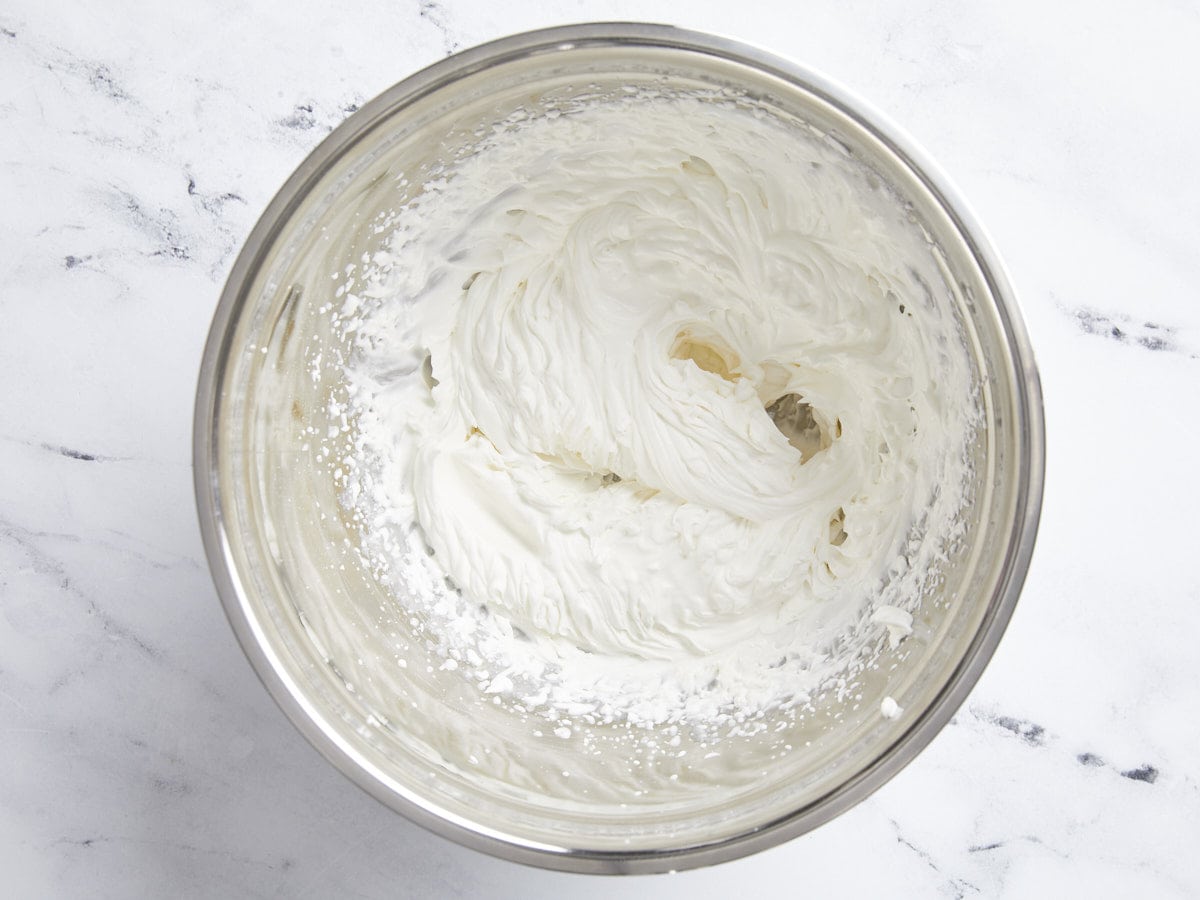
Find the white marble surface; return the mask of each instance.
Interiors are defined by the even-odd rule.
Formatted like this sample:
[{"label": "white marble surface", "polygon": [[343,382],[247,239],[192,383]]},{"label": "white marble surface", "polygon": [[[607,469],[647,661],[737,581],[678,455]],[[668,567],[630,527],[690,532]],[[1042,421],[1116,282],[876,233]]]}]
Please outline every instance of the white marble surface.
[{"label": "white marble surface", "polygon": [[[0,8],[0,861],[6,897],[721,897],[749,892],[762,896],[1195,896],[1200,894],[1200,572],[1196,523],[1200,405],[1200,63],[1200,12],[1192,2],[950,4],[655,2],[282,2],[96,3],[7,0]],[[366,98],[449,51],[516,30],[574,20],[653,19],[726,33],[793,57],[842,82],[888,112],[937,158],[975,207],[1012,270],[1042,369],[1048,414],[1049,472],[1042,531],[1026,591],[994,662],[957,718],[916,762],[867,802],[815,833],[755,857],[701,872],[617,881],[540,872],[484,857],[423,832],[373,801],[323,762],[276,709],[244,660],[223,617],[202,558],[191,490],[191,410],[197,367],[209,320],[231,257],[276,188],[326,132]]]}]

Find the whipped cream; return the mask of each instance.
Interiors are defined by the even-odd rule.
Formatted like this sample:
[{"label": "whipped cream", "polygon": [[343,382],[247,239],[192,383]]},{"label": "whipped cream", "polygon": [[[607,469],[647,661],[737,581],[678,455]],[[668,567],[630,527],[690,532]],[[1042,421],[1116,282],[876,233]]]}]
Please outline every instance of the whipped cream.
[{"label": "whipped cream", "polygon": [[362,533],[362,552],[405,616],[414,617],[444,663],[485,696],[550,721],[546,733],[568,741],[582,723],[752,728],[772,711],[801,709],[813,694],[908,635],[922,595],[957,534],[971,476],[968,447],[974,435],[973,371],[934,247],[879,176],[815,129],[777,122],[745,106],[699,98],[607,100],[503,128],[379,223],[389,243],[339,289],[341,326],[353,339],[346,407],[332,411],[350,424],[353,451],[339,469],[346,511]]},{"label": "whipped cream", "polygon": [[880,704],[880,712],[883,718],[888,719],[896,719],[904,712],[903,708],[890,696],[885,696]]}]

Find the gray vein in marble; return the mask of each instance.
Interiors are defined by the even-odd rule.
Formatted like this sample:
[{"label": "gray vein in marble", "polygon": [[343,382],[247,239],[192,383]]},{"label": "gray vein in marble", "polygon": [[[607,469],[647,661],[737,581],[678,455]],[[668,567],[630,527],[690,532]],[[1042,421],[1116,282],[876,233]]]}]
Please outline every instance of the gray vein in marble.
[{"label": "gray vein in marble", "polygon": [[297,104],[290,115],[277,120],[277,124],[285,128],[299,130],[309,130],[316,127],[317,123],[314,114],[313,103]]},{"label": "gray vein in marble", "polygon": [[187,260],[191,258],[188,240],[182,235],[178,215],[167,207],[148,211],[134,195],[114,186],[110,195],[113,201],[109,206],[136,229],[150,239],[154,247],[150,256],[167,256],[179,260]]},{"label": "gray vein in marble", "polygon": [[219,857],[223,860],[273,870],[281,870],[285,871],[293,866],[295,861],[285,859],[278,866],[269,862],[240,854],[232,853],[227,849],[212,849],[185,842],[114,835],[98,835],[94,837],[82,838],[61,838],[52,842],[50,846],[72,846],[86,849],[105,844],[135,844],[150,847],[168,847],[194,853]]},{"label": "gray vein in marble", "polygon": [[[0,539],[9,538],[28,552],[34,548],[40,553],[43,564],[40,570],[36,564],[34,570],[42,574],[60,574],[64,588],[69,582],[65,575],[65,568],[58,562],[52,567],[45,562],[56,559],[31,545],[33,541],[54,541],[97,548],[126,558],[156,570],[167,571],[183,568],[206,572],[206,564],[195,556],[173,553],[153,547],[140,538],[117,529],[106,529],[105,533],[110,534],[125,543],[118,543],[104,538],[95,533],[85,535],[64,531],[31,530],[0,518]],[[103,457],[41,443],[42,448],[72,460],[83,462],[134,462],[130,457]],[[141,543],[159,558],[129,546],[130,542]]]},{"label": "gray vein in marble", "polygon": [[944,872],[930,853],[920,847],[905,837],[899,824],[895,819],[889,818],[889,822],[894,830],[897,843],[905,847],[924,863],[935,873],[944,880],[944,886],[949,889],[955,900],[962,900],[968,892],[976,894],[980,893],[980,888],[974,884],[963,879],[951,876]]},{"label": "gray vein in marble", "polygon": [[347,117],[358,110],[364,101],[362,95],[354,94],[351,99],[333,105],[323,104],[316,100],[310,99],[295,104],[289,113],[275,120],[275,125],[286,131],[298,132],[319,131],[325,133],[330,132]]},{"label": "gray vein in marble", "polygon": [[1007,853],[1013,852],[1014,845],[1021,844],[1035,846],[1064,859],[1066,854],[1046,844],[1046,842],[1036,835],[1025,834],[968,846],[967,854],[988,854],[994,851],[1003,851]]},{"label": "gray vein in marble", "polygon": [[1159,770],[1153,766],[1149,765],[1144,765],[1134,769],[1123,771],[1120,774],[1125,778],[1150,784],[1154,784],[1159,775]]},{"label": "gray vein in marble", "polygon": [[246,201],[240,194],[233,192],[202,192],[198,190],[195,178],[189,173],[187,177],[187,192],[189,196],[195,197],[204,209],[215,216],[220,215],[228,202],[236,202],[245,205]]},{"label": "gray vein in marble", "polygon": [[[159,135],[158,112],[147,107],[135,94],[121,68],[113,62],[73,53],[53,42],[44,40],[22,43],[31,67],[50,73],[66,96],[75,98],[80,86],[115,113],[101,117],[94,106],[68,134],[95,147],[111,148],[129,157],[146,157],[159,161],[171,158]],[[225,214],[228,203],[247,204],[243,195],[234,190],[198,190],[189,166],[184,165],[183,180],[189,195],[208,220],[202,234],[184,224],[178,210],[142,200],[137,189],[110,181],[101,201],[114,216],[150,240],[146,254],[178,262],[192,260],[208,246],[216,251],[207,270],[210,278],[217,279],[240,241],[241,229],[234,229]],[[64,268],[101,268],[109,251],[121,252],[111,247],[98,252],[71,252],[62,257]],[[321,122],[328,131],[362,100],[360,96]],[[44,170],[68,177],[74,174],[51,165]],[[31,97],[41,104],[41,92],[34,91]]]},{"label": "gray vein in marble", "polygon": [[40,62],[41,66],[59,78],[64,74],[82,82],[94,93],[118,105],[130,105],[141,106],[140,102],[127,91],[118,76],[114,75],[112,67],[106,62],[77,55],[59,45],[51,43],[48,52],[32,46],[28,49]]},{"label": "gray vein in marble", "polygon": [[992,714],[973,706],[969,712],[980,721],[1000,728],[1017,736],[1031,746],[1039,747],[1045,745],[1045,731],[1042,726],[1032,722],[1005,715]]},{"label": "gray vein in marble", "polygon": [[434,26],[440,36],[444,52],[448,56],[457,51],[461,46],[461,42],[453,36],[450,26],[450,16],[444,4],[436,0],[419,0],[418,11],[421,18]]},{"label": "gray vein in marble", "polygon": [[[110,184],[102,194],[102,202],[112,218],[122,222],[144,239],[145,243],[138,251],[142,256],[161,259],[175,263],[187,263],[208,255],[204,250],[215,250],[207,273],[214,279],[222,273],[229,257],[237,248],[240,239],[230,221],[227,209],[230,204],[246,205],[246,199],[234,191],[200,191],[194,176],[185,167],[181,179],[186,196],[191,198],[193,208],[200,211],[207,226],[203,230],[185,225],[178,210],[165,206],[147,204],[132,192],[116,184]],[[123,248],[106,247],[92,253],[81,252],[68,254],[62,260],[63,267],[69,270],[102,267],[104,258],[111,252],[120,252]]]},{"label": "gray vein in marble", "polygon": [[121,462],[128,461],[130,457],[122,457],[102,456],[74,449],[64,446],[42,443],[38,445],[43,449],[74,460],[86,462]]},{"label": "gray vein in marble", "polygon": [[[83,602],[86,606],[86,614],[95,618],[102,631],[134,648],[149,659],[160,660],[163,655],[162,650],[138,634],[130,627],[119,621],[91,597],[85,595],[77,586],[62,561],[42,548],[39,543],[46,540],[56,540],[75,544],[82,543],[82,537],[72,534],[32,531],[0,518],[0,539],[15,544],[27,558],[34,573],[55,582],[59,590]],[[67,674],[52,687],[52,691],[83,672],[79,671]]]},{"label": "gray vein in marble", "polygon": [[[166,462],[142,456],[102,454],[91,450],[83,450],[60,443],[16,437],[11,435],[0,435],[0,441],[59,456],[79,462],[118,463],[132,463],[158,465],[173,467],[190,467],[191,462]],[[77,261],[75,265],[79,265],[83,261]]]},{"label": "gray vein in marble", "polygon": [[90,62],[83,64],[84,71],[90,84],[99,92],[116,101],[127,101],[132,99],[122,86],[113,77],[110,69],[107,64]]},{"label": "gray vein in marble", "polygon": [[[1041,725],[1011,716],[991,713],[973,705],[969,710],[972,717],[981,723],[999,728],[1014,735],[1027,745],[1034,748],[1043,748],[1048,746],[1048,736],[1046,731]],[[1132,769],[1115,770],[1121,777],[1131,780],[1154,784],[1161,772],[1155,765],[1143,764]],[[1103,758],[1094,752],[1087,751],[1076,754],[1075,761],[1081,766],[1089,768],[1110,768]],[[957,724],[957,718],[950,723]]]},{"label": "gray vein in marble", "polygon": [[1171,326],[1149,321],[1140,321],[1126,315],[1105,313],[1093,308],[1081,306],[1068,311],[1083,333],[1107,338],[1122,344],[1139,347],[1150,351],[1187,352],[1178,342],[1176,329]]}]

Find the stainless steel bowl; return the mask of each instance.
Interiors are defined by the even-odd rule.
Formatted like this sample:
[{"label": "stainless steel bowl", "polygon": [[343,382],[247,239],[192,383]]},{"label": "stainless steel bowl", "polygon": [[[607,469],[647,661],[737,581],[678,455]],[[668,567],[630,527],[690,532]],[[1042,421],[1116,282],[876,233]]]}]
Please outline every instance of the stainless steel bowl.
[{"label": "stainless steel bowl", "polygon": [[[603,873],[664,871],[716,863],[770,847],[824,823],[870,794],[912,760],[950,718],[982,672],[1012,614],[1034,545],[1044,474],[1043,414],[1037,372],[1008,282],[983,233],[939,171],[897,129],[844,90],[791,63],[729,40],[656,25],[590,23],[517,35],[457,54],[410,77],[354,113],[309,156],[269,205],[233,267],[216,312],[202,364],[195,415],[195,483],[204,541],[217,588],[236,635],[268,690],[307,739],[363,789],[417,823],[466,845],[509,859],[562,870]],[[319,310],[333,274],[374,248],[364,212],[389,188],[386,173],[434,171],[460,136],[520,106],[532,107],[608,84],[652,82],[736,89],[816,127],[885,176],[941,250],[978,376],[979,403],[986,413],[975,460],[978,479],[963,551],[945,573],[943,591],[923,602],[915,631],[888,676],[858,686],[867,700],[806,729],[808,746],[739,786],[664,805],[578,804],[473,776],[464,763],[432,753],[423,738],[442,716],[460,715],[436,679],[403,684],[406,702],[387,709],[342,638],[356,628],[368,627],[380,590],[352,553],[353,531],[338,515],[336,489],[302,453],[300,424],[324,428],[322,399],[338,389],[338,366],[305,353],[325,335]],[[898,693],[908,714],[893,722],[879,715],[878,696]],[[331,627],[324,612],[332,597],[355,614]],[[496,738],[520,750],[522,735],[498,724]],[[404,652],[421,656],[415,639]]]}]

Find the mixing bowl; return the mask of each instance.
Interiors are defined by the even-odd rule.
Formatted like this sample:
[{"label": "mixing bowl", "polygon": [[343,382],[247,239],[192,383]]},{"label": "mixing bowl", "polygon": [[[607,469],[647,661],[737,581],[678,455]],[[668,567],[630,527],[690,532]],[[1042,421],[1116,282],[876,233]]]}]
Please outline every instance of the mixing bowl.
[{"label": "mixing bowl", "polygon": [[[200,375],[195,422],[195,481],[204,542],[216,584],[235,634],[268,690],[305,737],[359,786],[406,817],[458,842],[509,859],[562,870],[605,873],[665,871],[713,863],[754,852],[815,828],[867,796],[909,763],[950,718],[986,666],[1012,613],[1032,552],[1042,493],[1043,427],[1040,389],[1030,347],[1003,271],[979,228],[939,172],[896,129],[844,90],[789,62],[724,39],[661,26],[593,23],[522,34],[459,53],[399,83],[352,115],[309,156],[270,204],[236,261],[216,312]],[[881,642],[871,666],[814,700],[810,713],[694,756],[678,789],[624,796],[563,788],[572,772],[602,786],[606,771],[626,777],[632,762],[618,753],[584,756],[577,744],[547,735],[543,724],[479,702],[477,687],[439,665],[416,617],[396,616],[394,602],[363,561],[357,524],[345,511],[329,459],[349,453],[348,428],[336,415],[349,346],[330,322],[338,278],[383,247],[377,216],[453,170],[456,161],[513,114],[553,116],[582,97],[643,90],[700,92],[746,102],[825,139],[880,176],[937,253],[945,284],[938,290],[958,323],[974,369],[973,393],[982,416],[973,444],[972,502],[962,515],[961,537],[916,611],[912,634],[897,648]],[[387,654],[364,652],[361,635],[384,633]]]}]

